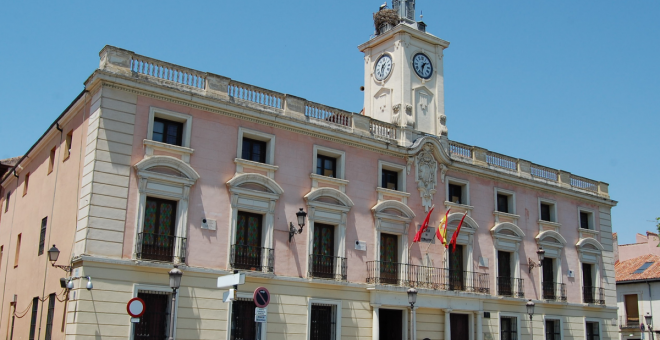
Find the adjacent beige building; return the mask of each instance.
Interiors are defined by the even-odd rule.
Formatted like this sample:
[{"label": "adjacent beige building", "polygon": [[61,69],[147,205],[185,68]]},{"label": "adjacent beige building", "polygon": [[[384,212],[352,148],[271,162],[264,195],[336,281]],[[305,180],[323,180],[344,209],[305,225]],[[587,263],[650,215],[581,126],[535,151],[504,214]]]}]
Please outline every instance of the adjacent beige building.
[{"label": "adjacent beige building", "polygon": [[[356,114],[106,45],[100,53],[100,65],[85,82],[85,89],[3,178],[0,220],[0,274],[3,290],[0,306],[0,332],[10,339],[162,339],[168,336],[170,313],[174,313],[175,339],[256,339],[252,293],[261,285],[272,293],[260,339],[553,339],[613,339],[618,337],[611,216],[616,201],[609,199],[608,184],[448,139],[447,118],[444,111],[443,52],[450,44],[426,32],[426,24],[415,21],[414,0],[401,0],[376,14],[377,34],[359,47],[365,58],[364,111]],[[454,252],[447,250],[429,234],[419,244],[411,241],[432,206],[431,228],[449,211],[449,236],[467,212]],[[238,287],[237,301],[225,303],[216,279],[237,271],[246,274],[246,283]],[[173,307],[167,273],[176,264],[185,272]],[[125,304],[136,296],[147,303],[147,313],[133,324]],[[60,252],[56,266],[49,263],[47,252],[54,244]],[[411,311],[406,291],[414,286],[419,292]],[[301,208],[307,214],[301,231],[295,215]],[[536,305],[531,321],[525,305],[530,299]],[[546,251],[541,262],[536,252]]]}]

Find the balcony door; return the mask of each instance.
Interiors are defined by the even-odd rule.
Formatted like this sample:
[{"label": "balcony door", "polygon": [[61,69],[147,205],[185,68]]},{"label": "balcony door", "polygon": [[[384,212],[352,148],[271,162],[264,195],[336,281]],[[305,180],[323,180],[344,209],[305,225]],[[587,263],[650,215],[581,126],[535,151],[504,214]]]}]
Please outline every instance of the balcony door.
[{"label": "balcony door", "polygon": [[449,250],[449,290],[464,290],[464,270],[463,249],[463,245],[456,245],[456,250],[454,251]]},{"label": "balcony door", "polygon": [[261,270],[262,256],[262,222],[263,216],[258,214],[244,212],[238,211],[236,231],[236,238],[233,253],[233,266],[238,269],[257,270]]},{"label": "balcony door", "polygon": [[318,223],[314,223],[313,253],[312,258],[312,274],[314,277],[329,278],[333,278],[335,269],[334,265],[335,253],[335,234],[334,236],[335,226]]},{"label": "balcony door", "polygon": [[583,286],[583,297],[585,303],[595,303],[595,288],[593,283],[592,270],[592,265],[583,263],[582,266]]},{"label": "balcony door", "polygon": [[550,258],[544,258],[542,267],[543,277],[542,283],[543,289],[543,295],[544,299],[554,300],[556,296],[556,289],[554,271],[554,259]]},{"label": "balcony door", "polygon": [[398,238],[396,235],[381,233],[380,254],[380,279],[381,283],[396,284],[398,281],[399,264],[398,263]]},{"label": "balcony door", "polygon": [[513,290],[512,283],[513,281],[512,277],[511,264],[511,253],[502,251],[498,251],[498,294],[505,296],[513,296]]},{"label": "balcony door", "polygon": [[173,260],[175,248],[175,237],[177,202],[175,201],[161,199],[157,198],[147,197],[145,211],[143,232],[141,238],[141,247],[140,258],[147,259],[172,262]]}]

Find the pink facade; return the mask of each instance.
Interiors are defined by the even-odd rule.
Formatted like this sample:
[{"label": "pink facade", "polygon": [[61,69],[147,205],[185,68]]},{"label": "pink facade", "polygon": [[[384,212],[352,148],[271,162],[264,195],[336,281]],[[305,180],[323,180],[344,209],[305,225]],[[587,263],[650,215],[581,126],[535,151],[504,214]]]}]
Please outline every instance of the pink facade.
[{"label": "pink facade", "polygon": [[647,232],[646,235],[638,234],[636,236],[636,242],[632,244],[619,244],[617,249],[618,253],[618,261],[624,261],[635,258],[640,256],[652,254],[653,255],[660,256],[660,249],[658,246],[660,242],[660,239],[656,233]]}]

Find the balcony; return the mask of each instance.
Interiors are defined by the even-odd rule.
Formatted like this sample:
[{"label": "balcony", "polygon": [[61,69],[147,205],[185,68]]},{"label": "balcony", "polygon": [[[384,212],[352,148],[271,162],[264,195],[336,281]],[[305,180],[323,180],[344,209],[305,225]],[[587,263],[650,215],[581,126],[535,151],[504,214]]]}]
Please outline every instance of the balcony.
[{"label": "balcony", "polygon": [[620,316],[619,319],[619,328],[624,328],[640,330],[640,321],[639,317],[634,318],[632,317]]},{"label": "balcony", "polygon": [[497,291],[499,296],[503,296],[520,298],[524,298],[524,280],[522,279],[507,277],[497,277]]},{"label": "balcony", "polygon": [[234,244],[231,247],[230,265],[232,269],[238,269],[272,273],[274,268],[274,254],[273,249]]},{"label": "balcony", "polygon": [[584,303],[605,305],[604,292],[603,288],[592,287],[588,286],[583,286],[583,301]]},{"label": "balcony", "polygon": [[550,282],[543,282],[542,287],[543,299],[547,300],[560,301],[567,301],[566,290],[566,285],[562,283]]},{"label": "balcony", "polygon": [[429,267],[400,263],[373,261],[368,261],[367,266],[368,272],[367,283],[374,284],[383,284],[422,288],[438,290],[446,290],[461,291],[490,294],[488,274],[442,268]]},{"label": "balcony", "polygon": [[317,254],[313,254],[309,256],[309,264],[308,277],[312,278],[329,279],[340,281],[347,281],[347,266],[346,258],[321,255]]},{"label": "balcony", "polygon": [[144,260],[150,260],[168,262],[185,263],[185,258],[187,243],[187,239],[183,237],[178,237],[171,235],[165,235],[149,233],[138,233],[136,245],[136,258]]}]

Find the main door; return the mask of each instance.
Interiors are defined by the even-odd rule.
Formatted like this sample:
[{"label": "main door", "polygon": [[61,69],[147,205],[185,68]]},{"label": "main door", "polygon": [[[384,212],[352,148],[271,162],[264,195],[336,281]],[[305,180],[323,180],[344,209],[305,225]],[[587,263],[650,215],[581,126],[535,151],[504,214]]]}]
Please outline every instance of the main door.
[{"label": "main door", "polygon": [[334,226],[319,223],[315,223],[314,226],[313,254],[312,259],[312,274],[314,277],[333,278],[334,270],[334,255],[335,251],[334,240]]},{"label": "main door", "polygon": [[469,319],[467,314],[455,314],[451,313],[450,316],[450,320],[451,340],[465,340],[469,339]]},{"label": "main door", "polygon": [[402,310],[398,310],[382,309],[382,307],[379,311],[379,328],[380,340],[403,340],[403,327],[402,329],[403,317]]},{"label": "main door", "polygon": [[454,251],[449,250],[449,290],[464,290],[463,249],[463,245],[456,245],[456,250]]},{"label": "main door", "polygon": [[380,283],[397,284],[398,282],[399,265],[398,260],[398,237],[395,235],[381,233],[380,258]]}]

